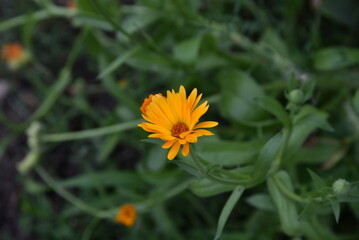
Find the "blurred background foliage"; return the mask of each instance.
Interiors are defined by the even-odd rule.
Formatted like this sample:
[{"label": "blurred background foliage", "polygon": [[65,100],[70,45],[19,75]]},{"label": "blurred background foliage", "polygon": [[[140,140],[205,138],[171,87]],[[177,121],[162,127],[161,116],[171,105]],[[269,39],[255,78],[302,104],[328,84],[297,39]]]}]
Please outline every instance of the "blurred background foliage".
[{"label": "blurred background foliage", "polygon": [[[79,0],[71,4],[63,0],[2,0],[0,4],[0,46],[13,42],[21,43],[31,58],[16,70],[10,69],[4,59],[0,65],[0,170],[0,212],[0,239],[212,239],[216,232],[218,218],[233,186],[218,187],[207,179],[188,185],[190,175],[179,166],[191,171],[183,159],[168,162],[165,151],[158,146],[140,141],[148,135],[135,125],[140,121],[139,107],[147,94],[161,92],[184,85],[188,91],[196,87],[212,105],[204,119],[219,121],[220,125],[215,129],[216,135],[196,144],[199,155],[208,162],[230,169],[234,166],[257,166],[278,147],[282,127],[287,125],[286,118],[272,110],[270,102],[275,99],[294,113],[299,104],[302,116],[315,116],[305,121],[297,121],[282,164],[292,180],[283,171],[278,174],[290,189],[304,195],[316,194],[329,186],[338,178],[347,179],[355,187],[358,179],[359,149],[359,93],[354,94],[359,85],[359,2],[354,0],[279,0],[275,1],[227,0]],[[288,239],[301,234],[293,233],[293,215],[306,221],[304,239],[358,239],[359,204],[355,202],[342,203],[338,224],[332,213],[339,217],[337,204],[322,203],[313,211],[312,206],[290,202],[281,195],[276,195],[276,185],[268,180],[268,187],[262,181],[243,194],[230,214],[221,239]],[[93,209],[113,209],[128,202],[135,203],[138,209],[138,219],[131,229],[105,218]],[[298,102],[295,94],[289,95],[297,88],[305,94]],[[291,209],[291,213],[276,209],[276,205]],[[268,97],[272,100],[259,102],[254,99]],[[42,123],[38,130],[34,130],[35,121]],[[32,125],[32,131],[25,132]]]}]

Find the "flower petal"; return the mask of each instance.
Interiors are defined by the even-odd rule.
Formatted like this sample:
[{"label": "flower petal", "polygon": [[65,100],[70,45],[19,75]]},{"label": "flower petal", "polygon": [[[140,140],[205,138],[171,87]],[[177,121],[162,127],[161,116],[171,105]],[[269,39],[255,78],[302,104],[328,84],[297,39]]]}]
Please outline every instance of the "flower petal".
[{"label": "flower petal", "polygon": [[214,127],[218,125],[218,122],[212,121],[204,121],[206,122],[197,123],[199,124],[195,125],[194,129],[203,128],[210,128]]},{"label": "flower petal", "polygon": [[177,155],[181,145],[179,142],[175,142],[169,151],[167,156],[168,160],[173,160],[176,156]]},{"label": "flower petal", "polygon": [[190,144],[189,143],[185,143],[187,144],[183,145],[182,151],[182,155],[186,157],[186,155],[187,157],[190,151]]},{"label": "flower petal", "polygon": [[198,129],[194,131],[193,135],[198,136],[205,136],[214,135],[213,133],[207,130],[202,129]]},{"label": "flower petal", "polygon": [[186,136],[185,139],[187,142],[193,143],[198,141],[197,136],[194,134],[190,134]]},{"label": "flower petal", "polygon": [[172,147],[172,145],[178,140],[171,140],[169,141],[168,141],[162,145],[162,148],[167,149],[171,147]]}]

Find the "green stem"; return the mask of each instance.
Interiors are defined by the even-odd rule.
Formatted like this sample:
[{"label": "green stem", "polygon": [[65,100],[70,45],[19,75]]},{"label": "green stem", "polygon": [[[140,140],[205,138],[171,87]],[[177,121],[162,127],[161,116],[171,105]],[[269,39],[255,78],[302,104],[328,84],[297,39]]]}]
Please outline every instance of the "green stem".
[{"label": "green stem", "polygon": [[45,142],[59,142],[73,140],[77,140],[87,138],[91,138],[100,136],[108,134],[112,134],[123,131],[131,129],[136,127],[138,123],[142,122],[142,120],[133,120],[135,121],[131,121],[118,124],[110,126],[93,129],[91,129],[80,131],[71,132],[54,134],[46,134],[42,136],[41,140]]},{"label": "green stem", "polygon": [[283,158],[284,153],[288,145],[289,140],[291,135],[291,129],[284,129],[283,132],[283,143],[282,143],[277,155],[272,164],[271,168],[269,172],[271,173],[275,173],[279,168],[281,164],[281,162]]},{"label": "green stem", "polygon": [[108,218],[112,217],[113,213],[113,210],[109,210],[105,211],[94,208],[73,195],[62,187],[56,183],[56,181],[47,173],[45,169],[40,166],[35,167],[36,171],[45,183],[51,187],[55,192],[79,209],[90,214],[99,218]]},{"label": "green stem", "polygon": [[274,175],[275,176],[272,176],[273,179],[276,184],[281,192],[288,198],[300,203],[307,203],[312,201],[319,202],[324,202],[333,197],[333,195],[331,194],[329,194],[324,197],[308,198],[304,198],[298,195],[291,191],[282,183],[278,177]]},{"label": "green stem", "polygon": [[272,177],[274,181],[282,193],[289,198],[295,201],[302,203],[307,202],[303,198],[289,190],[287,188],[278,178],[278,177],[274,175]]},{"label": "green stem", "polygon": [[[32,19],[36,21],[38,21],[53,17],[70,17],[74,15],[74,13],[66,8],[52,6],[50,9],[39,10],[41,11],[36,12],[32,15]],[[1,24],[0,22],[0,32],[8,30],[15,27],[23,25],[28,19],[28,14],[25,14],[2,22]]]}]

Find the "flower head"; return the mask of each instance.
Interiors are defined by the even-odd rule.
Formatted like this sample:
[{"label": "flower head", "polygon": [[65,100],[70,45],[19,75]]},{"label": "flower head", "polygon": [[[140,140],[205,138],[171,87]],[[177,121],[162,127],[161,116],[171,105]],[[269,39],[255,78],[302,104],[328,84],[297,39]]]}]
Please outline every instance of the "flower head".
[{"label": "flower head", "polygon": [[29,60],[29,54],[24,49],[22,45],[18,43],[8,43],[3,46],[1,52],[1,57],[8,65],[10,69],[15,70],[22,66],[24,64]]},{"label": "flower head", "polygon": [[207,112],[209,106],[207,101],[206,101],[197,107],[198,104],[203,94],[197,95],[197,89],[194,89],[187,98],[185,88],[180,86],[179,92],[171,91],[167,91],[167,96],[165,97],[161,94],[150,95],[149,97],[145,99],[140,109],[141,109],[143,118],[148,121],[137,125],[145,130],[152,133],[147,137],[152,138],[159,138],[166,141],[162,147],[166,149],[170,148],[167,157],[170,160],[174,159],[182,146],[182,152],[183,156],[187,156],[190,151],[190,143],[194,143],[198,141],[198,137],[215,134],[202,128],[209,128],[217,126],[219,124],[213,121],[199,122],[200,117]]},{"label": "flower head", "polygon": [[135,207],[131,204],[126,204],[121,206],[120,205],[118,213],[115,218],[114,221],[122,224],[128,227],[132,227],[134,224],[136,220],[137,216],[137,212]]},{"label": "flower head", "polygon": [[73,0],[68,0],[66,3],[66,7],[70,10],[75,11],[77,9],[77,5],[75,1]]}]

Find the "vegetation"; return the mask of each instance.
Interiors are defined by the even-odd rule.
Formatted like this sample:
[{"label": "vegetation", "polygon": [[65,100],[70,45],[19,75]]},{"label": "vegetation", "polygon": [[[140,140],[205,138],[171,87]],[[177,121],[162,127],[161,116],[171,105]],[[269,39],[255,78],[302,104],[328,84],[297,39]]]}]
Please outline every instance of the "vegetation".
[{"label": "vegetation", "polygon": [[[230,240],[303,239],[358,240],[359,204],[359,64],[359,2],[352,0],[233,1],[227,0],[139,0],[135,1],[93,0],[39,0],[33,1],[9,0],[0,2],[0,45],[2,49],[0,67],[0,161],[1,197],[0,239],[147,239],[213,239]],[[191,128],[185,120],[171,126],[165,118],[180,118],[191,107],[189,95],[194,88],[203,96],[197,107],[199,113],[188,112],[194,127],[209,128],[210,132]],[[156,114],[155,105],[169,107],[158,120],[145,114]],[[150,130],[149,119],[158,127],[176,126],[176,131]],[[202,125],[194,122],[200,113]],[[148,139],[149,133],[163,134]],[[181,84],[188,94],[184,98]],[[207,112],[205,100],[210,106]]]}]

